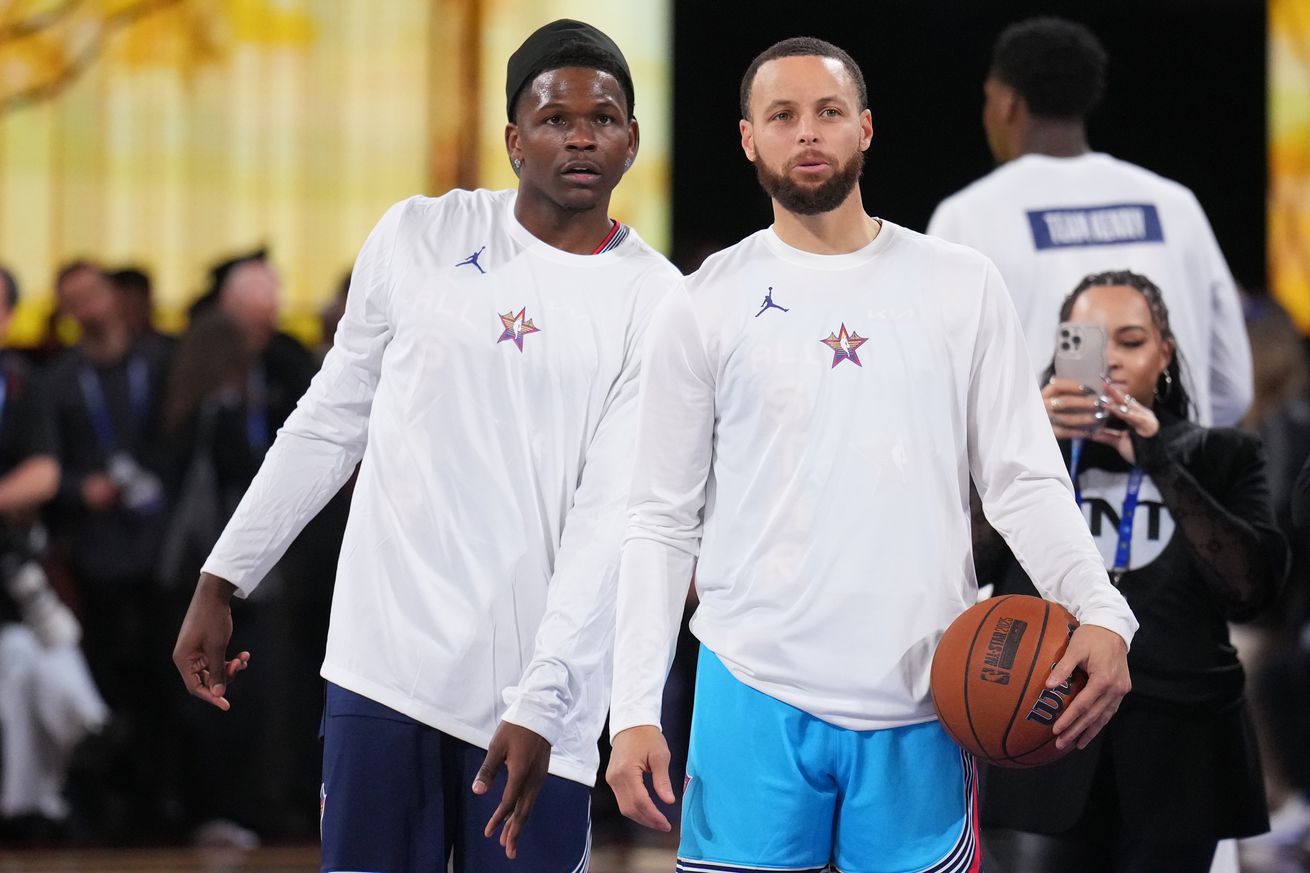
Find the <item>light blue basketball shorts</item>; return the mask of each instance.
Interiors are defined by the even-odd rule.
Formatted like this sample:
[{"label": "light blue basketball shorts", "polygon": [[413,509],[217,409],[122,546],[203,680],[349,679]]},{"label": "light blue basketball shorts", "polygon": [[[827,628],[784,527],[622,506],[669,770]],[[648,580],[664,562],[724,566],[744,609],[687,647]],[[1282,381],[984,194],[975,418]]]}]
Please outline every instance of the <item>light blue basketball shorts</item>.
[{"label": "light blue basketball shorts", "polygon": [[950,740],[936,721],[883,730],[857,731],[841,728],[747,686],[731,675],[716,655],[701,646],[677,866],[678,873],[728,873],[770,871],[861,873],[979,873],[981,858],[977,819],[976,771],[973,759]]}]

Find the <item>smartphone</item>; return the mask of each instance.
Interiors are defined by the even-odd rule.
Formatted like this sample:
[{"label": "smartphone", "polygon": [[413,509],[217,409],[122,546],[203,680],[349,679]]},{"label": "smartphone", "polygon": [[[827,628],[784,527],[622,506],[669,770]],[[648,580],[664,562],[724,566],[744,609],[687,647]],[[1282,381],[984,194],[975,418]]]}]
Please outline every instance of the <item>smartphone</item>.
[{"label": "smartphone", "polygon": [[[1106,351],[1106,334],[1101,326],[1087,323],[1063,322],[1057,327],[1057,338],[1054,362],[1054,371],[1057,378],[1068,379],[1099,393],[1107,376]],[[1127,425],[1111,413],[1107,413],[1102,427],[1109,430],[1125,430]]]},{"label": "smartphone", "polygon": [[1100,325],[1087,323],[1063,322],[1058,325],[1054,361],[1055,377],[1069,380],[1099,392],[1105,379],[1106,369],[1105,353],[1106,345],[1106,334]]}]

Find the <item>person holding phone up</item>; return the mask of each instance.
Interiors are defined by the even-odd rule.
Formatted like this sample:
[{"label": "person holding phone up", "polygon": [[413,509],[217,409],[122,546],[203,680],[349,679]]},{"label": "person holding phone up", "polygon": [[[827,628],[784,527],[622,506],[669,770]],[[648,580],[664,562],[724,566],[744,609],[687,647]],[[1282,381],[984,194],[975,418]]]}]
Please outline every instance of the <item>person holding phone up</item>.
[{"label": "person holding phone up", "polygon": [[[1261,768],[1243,697],[1244,674],[1228,635],[1228,622],[1250,619],[1276,591],[1286,574],[1287,546],[1271,515],[1261,445],[1254,435],[1228,428],[1204,428],[1189,421],[1189,400],[1182,381],[1182,359],[1159,288],[1143,275],[1120,270],[1086,276],[1061,307],[1055,359],[1042,393],[1054,434],[1060,440],[1077,498],[1111,575],[1141,624],[1128,656],[1133,685],[1115,718],[1091,744],[1050,766],[1028,770],[986,770],[980,803],[987,870],[997,871],[1115,871],[1207,871],[1218,840],[1262,833],[1268,827]],[[1016,562],[1002,550],[996,567],[978,567],[980,580],[997,579],[997,593],[1036,593]]]}]

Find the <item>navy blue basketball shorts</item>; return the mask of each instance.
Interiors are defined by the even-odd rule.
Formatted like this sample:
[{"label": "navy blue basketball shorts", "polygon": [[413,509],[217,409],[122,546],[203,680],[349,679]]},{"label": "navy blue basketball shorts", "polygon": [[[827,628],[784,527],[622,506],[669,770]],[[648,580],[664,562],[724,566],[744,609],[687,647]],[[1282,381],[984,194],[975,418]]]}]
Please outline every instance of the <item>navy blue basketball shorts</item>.
[{"label": "navy blue basketball shorts", "polygon": [[586,873],[591,847],[589,786],[552,775],[545,780],[528,822],[518,837],[516,861],[507,860],[497,835],[483,837],[483,829],[500,801],[507,776],[503,768],[493,788],[479,798],[470,789],[484,758],[485,750],[448,735],[360,695],[328,683],[322,729],[324,745],[321,797],[322,871],[329,873],[443,873],[452,859],[457,873]]}]

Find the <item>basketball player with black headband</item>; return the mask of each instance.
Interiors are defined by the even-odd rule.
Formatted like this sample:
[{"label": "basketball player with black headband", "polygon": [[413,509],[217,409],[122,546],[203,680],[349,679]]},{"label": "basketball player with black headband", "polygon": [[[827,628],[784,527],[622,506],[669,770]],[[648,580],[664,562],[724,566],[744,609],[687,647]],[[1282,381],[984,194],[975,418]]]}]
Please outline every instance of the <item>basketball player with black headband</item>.
[{"label": "basketball player with black headband", "polygon": [[228,687],[250,659],[246,651],[225,659],[233,628],[229,598],[249,596],[298,532],[362,461],[340,558],[325,662],[324,771],[321,793],[324,870],[444,870],[451,858],[457,871],[586,870],[590,848],[589,803],[598,763],[597,740],[608,705],[615,591],[626,491],[635,429],[638,347],[653,306],[679,274],[630,229],[608,217],[611,193],[637,155],[638,137],[629,67],[614,41],[590,25],[561,19],[534,32],[508,61],[506,147],[520,182],[516,191],[454,190],[438,198],[414,197],[391,207],[366,241],[354,268],[346,311],[321,371],[287,423],[206,564],[181,630],[173,658],[190,693],[225,710]]},{"label": "basketball player with black headband", "polygon": [[1086,744],[1107,723],[1129,686],[1126,653],[1137,622],[1111,583],[1077,507],[1030,370],[1018,320],[996,267],[973,250],[930,238],[865,214],[858,182],[873,130],[863,75],[848,53],[819,39],[795,38],[774,45],[751,63],[741,87],[741,143],[773,205],[774,224],[713,257],[666,298],[655,315],[643,363],[641,418],[619,588],[609,780],[626,815],[653,828],[669,827],[642,783],[648,771],[661,801],[673,801],[659,719],[661,692],[692,567],[701,603],[691,626],[701,643],[678,863],[679,871],[977,871],[980,863],[972,760],[945,736],[929,699],[930,658],[946,626],[978,597],[971,559],[969,475],[976,479],[986,511],[1049,598],[1068,606],[1081,623],[1046,682],[1057,687],[1077,668],[1089,674],[1088,685],[1055,724],[1060,748]]}]

